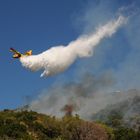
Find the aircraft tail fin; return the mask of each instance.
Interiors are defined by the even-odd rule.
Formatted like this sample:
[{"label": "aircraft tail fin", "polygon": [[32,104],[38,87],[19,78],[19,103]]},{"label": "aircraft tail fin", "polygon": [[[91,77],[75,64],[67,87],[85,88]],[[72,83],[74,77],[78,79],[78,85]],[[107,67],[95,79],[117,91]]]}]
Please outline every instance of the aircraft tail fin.
[{"label": "aircraft tail fin", "polygon": [[30,50],[26,52],[25,55],[29,56],[32,55],[32,50]]}]

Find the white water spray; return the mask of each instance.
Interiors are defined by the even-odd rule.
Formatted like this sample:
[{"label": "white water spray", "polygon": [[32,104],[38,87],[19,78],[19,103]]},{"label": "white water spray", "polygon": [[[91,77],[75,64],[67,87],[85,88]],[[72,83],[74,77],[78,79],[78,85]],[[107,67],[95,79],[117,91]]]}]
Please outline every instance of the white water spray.
[{"label": "white water spray", "polygon": [[88,35],[82,35],[76,40],[71,42],[66,46],[57,46],[53,47],[42,53],[37,55],[34,55],[26,57],[21,57],[20,60],[23,66],[33,71],[44,70],[42,74],[41,73],[41,77],[46,76],[51,76],[62,72],[69,68],[75,61],[77,58],[84,57],[88,57],[92,56],[94,49],[101,41],[103,38],[110,37],[116,32],[119,27],[126,23],[127,19],[125,17],[121,16],[119,16],[118,19],[110,21],[106,24],[98,28],[95,33],[92,33]]}]

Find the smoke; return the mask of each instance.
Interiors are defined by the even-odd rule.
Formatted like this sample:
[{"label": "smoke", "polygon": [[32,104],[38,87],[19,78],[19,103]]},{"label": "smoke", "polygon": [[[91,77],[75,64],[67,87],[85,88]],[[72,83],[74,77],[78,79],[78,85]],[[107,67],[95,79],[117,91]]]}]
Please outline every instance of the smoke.
[{"label": "smoke", "polygon": [[[29,106],[29,109],[39,112],[57,116],[60,117],[64,115],[63,113],[71,115],[72,113],[74,114],[78,113],[81,117],[86,118],[88,118],[108,104],[108,101],[112,98],[108,95],[104,94],[108,92],[108,90],[115,82],[114,78],[112,76],[111,72],[107,72],[102,75],[98,76],[94,76],[90,74],[86,74],[81,78],[79,82],[76,82],[66,83],[62,85],[58,86],[55,85],[48,90],[41,94],[40,95],[37,99],[31,102]],[[113,99],[112,102],[114,101]]]},{"label": "smoke", "polygon": [[[37,99],[32,101],[29,105],[29,109],[32,110],[50,115],[54,115],[58,117],[62,117],[64,115],[70,116],[74,114],[79,114],[81,118],[88,119],[88,120],[93,119],[94,114],[102,113],[101,109],[112,107],[114,107],[116,103],[118,105],[116,110],[123,110],[124,116],[130,116],[132,117],[136,112],[136,108],[139,108],[138,103],[136,105],[136,101],[132,100],[135,98],[140,98],[140,94],[139,90],[134,90],[136,89],[125,91],[112,91],[111,93],[110,89],[115,83],[116,82],[111,72],[107,72],[102,75],[98,76],[94,76],[90,74],[86,74],[81,78],[79,82],[75,82],[67,83],[64,84],[59,86],[55,86],[51,87],[48,91],[46,91],[39,95]],[[109,113],[109,109],[105,112],[104,116]],[[126,107],[121,105],[127,102],[129,105],[126,104]],[[131,103],[133,101],[133,104]]]},{"label": "smoke", "polygon": [[67,116],[72,116],[72,114],[76,109],[76,105],[71,103],[70,104],[66,104],[61,110],[61,111],[66,113],[64,114]]},{"label": "smoke", "polygon": [[[131,90],[119,92],[112,94],[112,100],[115,101],[110,104],[106,106],[101,110],[95,114],[90,118],[93,120],[98,120],[106,122],[108,122],[110,118],[110,116],[118,116],[118,115],[122,117],[121,124],[122,125],[124,125],[128,127],[135,128],[137,131],[140,125],[138,119],[140,115],[140,90],[132,89]],[[114,100],[117,99],[117,101]]]},{"label": "smoke", "polygon": [[81,35],[79,38],[74,41],[70,42],[67,46],[57,46],[53,47],[46,51],[40,54],[26,57],[21,57],[20,60],[23,66],[33,71],[44,70],[41,76],[51,76],[62,72],[69,68],[75,61],[78,58],[84,57],[88,57],[92,56],[94,49],[101,41],[103,39],[107,37],[111,37],[117,30],[119,27],[126,23],[127,20],[128,19],[120,15],[116,20],[112,20],[110,21],[106,24],[97,28],[95,32],[93,33]]}]

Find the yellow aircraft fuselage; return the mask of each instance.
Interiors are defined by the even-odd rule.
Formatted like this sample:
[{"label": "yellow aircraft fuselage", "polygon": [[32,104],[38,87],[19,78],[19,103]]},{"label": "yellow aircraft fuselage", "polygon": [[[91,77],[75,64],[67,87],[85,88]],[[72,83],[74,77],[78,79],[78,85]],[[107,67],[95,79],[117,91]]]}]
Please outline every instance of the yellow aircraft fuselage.
[{"label": "yellow aircraft fuselage", "polygon": [[32,50],[25,52],[25,54],[21,54],[21,53],[12,48],[10,48],[10,51],[14,53],[13,56],[13,58],[19,58],[24,56],[28,56],[32,55]]}]

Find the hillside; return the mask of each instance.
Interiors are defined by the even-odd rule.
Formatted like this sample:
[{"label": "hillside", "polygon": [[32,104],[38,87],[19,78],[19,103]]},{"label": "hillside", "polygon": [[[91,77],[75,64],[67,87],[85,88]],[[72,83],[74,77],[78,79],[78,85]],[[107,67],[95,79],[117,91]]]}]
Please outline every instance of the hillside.
[{"label": "hillside", "polygon": [[30,112],[26,111],[21,111],[5,110],[0,112],[0,140],[108,140],[109,136],[107,131],[107,127],[103,126],[103,125],[92,122],[85,121],[81,119],[80,119],[78,115],[74,116],[66,116],[60,119],[58,119],[53,116],[49,116],[31,111]]},{"label": "hillside", "polygon": [[[125,100],[121,101],[117,103],[106,106],[106,107],[95,114],[93,115],[92,119],[95,120],[103,121],[104,122],[111,126],[114,125],[116,125],[115,122],[110,123],[111,119],[115,119],[117,123],[127,127],[132,128],[138,130],[140,127],[140,96],[138,95],[136,95],[132,97]],[[113,123],[115,124],[112,124]]]},{"label": "hillside", "polygon": [[[71,106],[66,106],[63,109],[65,113],[65,116],[61,118],[55,118],[57,117],[38,113],[33,111],[25,111],[28,109],[28,105],[23,107],[15,110],[8,110],[0,111],[0,140],[139,140],[140,136],[140,98],[139,94],[130,94],[126,94],[127,98],[123,96],[125,98],[114,104],[110,104],[92,116],[92,121],[86,121],[81,119],[79,115],[73,115],[72,111]],[[119,95],[114,95],[117,96]]]}]

